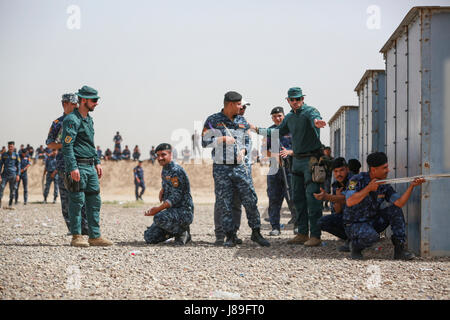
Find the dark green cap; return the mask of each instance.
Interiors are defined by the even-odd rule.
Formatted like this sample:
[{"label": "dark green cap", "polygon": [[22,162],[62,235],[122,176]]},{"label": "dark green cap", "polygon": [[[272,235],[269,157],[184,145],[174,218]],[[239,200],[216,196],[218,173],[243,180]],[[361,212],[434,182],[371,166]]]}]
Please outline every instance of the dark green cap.
[{"label": "dark green cap", "polygon": [[101,98],[97,95],[98,93],[98,91],[88,86],[83,86],[82,88],[78,90],[78,93],[76,93],[77,96],[81,98],[90,99],[97,99]]},{"label": "dark green cap", "polygon": [[304,96],[300,87],[293,87],[288,90],[288,98],[300,98]]},{"label": "dark green cap", "polygon": [[226,93],[224,97],[224,102],[237,102],[242,100],[242,95],[238,93],[233,91],[230,91]]}]

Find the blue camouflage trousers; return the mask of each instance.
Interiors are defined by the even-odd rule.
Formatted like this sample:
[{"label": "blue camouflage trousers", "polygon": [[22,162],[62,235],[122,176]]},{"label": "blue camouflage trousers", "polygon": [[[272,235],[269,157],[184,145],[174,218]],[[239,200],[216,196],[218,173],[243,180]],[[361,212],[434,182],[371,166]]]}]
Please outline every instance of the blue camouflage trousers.
[{"label": "blue camouflage trousers", "polygon": [[[284,179],[282,170],[286,170],[283,168],[279,168],[276,174],[267,176],[267,193],[269,200],[269,206],[268,210],[269,218],[272,229],[276,229],[280,230],[280,212],[282,205],[283,201],[286,197],[286,202],[290,205],[287,199],[287,192]],[[290,196],[292,200],[291,176],[291,174],[287,170],[286,175],[288,185],[291,190]]]},{"label": "blue camouflage trousers", "polygon": [[326,215],[321,217],[318,221],[318,225],[322,231],[325,231],[343,240],[347,240],[347,236],[345,232],[343,220],[343,214],[341,213],[331,213],[333,214]]},{"label": "blue camouflage trousers", "polygon": [[12,176],[2,176],[2,181],[0,185],[0,200],[2,199],[3,195],[4,188],[5,188],[7,183],[9,183],[10,195],[9,201],[9,205],[11,205],[13,201],[16,190],[16,176],[14,175]]},{"label": "blue camouflage trousers", "polygon": [[215,186],[215,198],[216,196],[215,208],[222,222],[222,229],[225,234],[230,234],[235,232],[236,225],[233,221],[233,199],[235,192],[240,200],[246,211],[247,218],[249,227],[253,229],[260,228],[260,214],[257,207],[257,196],[253,184],[251,173],[247,171],[245,166],[241,165],[227,165],[213,164],[213,175]]},{"label": "blue camouflage trousers", "polygon": [[53,178],[51,176],[53,172],[47,172],[46,177],[46,181],[44,191],[44,199],[46,199],[49,193],[50,188],[53,181],[54,191],[54,200],[56,200],[58,196],[58,192],[57,175]]},{"label": "blue camouflage trousers", "polygon": [[[63,178],[64,172],[58,172],[57,178],[58,188],[59,186],[61,204],[62,214],[66,224],[70,233],[69,203],[70,199],[69,197],[69,193],[65,187]],[[86,235],[88,234],[88,224],[86,214],[86,207],[84,204],[81,209],[81,234]]]},{"label": "blue camouflage trousers", "polygon": [[24,199],[24,203],[27,203],[28,197],[28,178],[27,173],[25,173],[20,175],[20,179],[18,183],[17,182],[17,186],[15,194],[15,202],[19,201],[18,200],[20,183],[23,182]]},{"label": "blue camouflage trousers", "polygon": [[159,212],[155,215],[153,219],[153,223],[144,233],[144,238],[147,244],[156,244],[164,241],[172,237],[182,233],[187,230],[189,226],[193,220],[193,211],[189,208],[180,207],[178,208],[169,208]]},{"label": "blue camouflage trousers", "polygon": [[[142,178],[140,183],[137,183],[137,181],[133,182],[135,183],[135,194],[136,200],[144,194],[146,188],[145,185],[144,180],[143,182]],[[141,188],[141,190],[139,193],[139,188]]]},{"label": "blue camouflage trousers", "polygon": [[364,222],[345,224],[345,231],[351,242],[353,247],[360,249],[364,249],[370,247],[379,240],[379,233],[385,230],[390,225],[393,233],[392,237],[405,244],[406,235],[405,230],[405,221],[402,209],[394,205],[392,205],[384,209],[379,210],[377,214],[371,220]]}]

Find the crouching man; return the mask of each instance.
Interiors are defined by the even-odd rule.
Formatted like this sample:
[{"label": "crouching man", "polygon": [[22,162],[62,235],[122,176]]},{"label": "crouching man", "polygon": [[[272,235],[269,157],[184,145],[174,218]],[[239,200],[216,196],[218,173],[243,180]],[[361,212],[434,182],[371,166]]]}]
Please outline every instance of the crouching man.
[{"label": "crouching man", "polygon": [[331,202],[331,214],[323,216],[319,219],[318,224],[322,231],[328,232],[345,241],[344,245],[338,247],[338,251],[345,252],[349,252],[349,241],[344,229],[343,218],[343,210],[346,202],[345,195],[351,175],[347,164],[344,158],[340,157],[333,160],[331,167],[335,180],[331,185],[332,190],[332,194],[328,194],[325,190],[321,188],[321,192],[312,194],[318,200]]},{"label": "crouching man", "polygon": [[162,183],[162,188],[159,195],[159,200],[163,202],[160,206],[152,208],[145,212],[145,216],[154,216],[153,223],[144,233],[144,239],[149,244],[154,244],[162,242],[172,237],[175,237],[175,244],[180,245],[184,245],[191,240],[190,229],[189,227],[193,220],[194,208],[190,190],[190,186],[188,176],[182,167],[172,161],[172,148],[170,144],[162,143],[156,147],[157,160],[163,168],[161,173]]},{"label": "crouching man", "polygon": [[369,247],[379,240],[379,233],[383,231],[390,225],[393,233],[391,239],[394,245],[394,259],[410,260],[414,258],[413,254],[404,249],[406,239],[405,228],[405,223],[402,208],[406,203],[415,187],[420,185],[426,181],[423,179],[415,179],[410,185],[403,195],[400,196],[389,184],[381,184],[378,180],[386,179],[389,172],[387,157],[383,152],[376,152],[371,154],[367,158],[367,163],[369,168],[369,172],[363,172],[353,176],[350,180],[348,188],[346,192],[346,205],[343,218],[346,233],[350,240],[351,254],[351,259],[363,259],[362,250]]}]

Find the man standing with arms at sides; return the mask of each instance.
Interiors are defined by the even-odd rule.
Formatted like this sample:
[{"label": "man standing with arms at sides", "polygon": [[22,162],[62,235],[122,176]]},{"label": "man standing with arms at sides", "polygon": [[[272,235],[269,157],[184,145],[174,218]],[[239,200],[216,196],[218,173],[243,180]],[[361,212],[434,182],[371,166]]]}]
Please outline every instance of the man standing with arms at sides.
[{"label": "man standing with arms at sides", "polygon": [[122,138],[120,134],[118,133],[120,132],[116,132],[116,134],[113,139],[114,143],[115,141],[114,150],[116,150],[118,148],[119,153],[121,153],[121,146]]},{"label": "man standing with arms at sides", "polygon": [[[321,232],[317,222],[322,215],[322,203],[312,195],[320,191],[320,184],[312,181],[312,165],[318,164],[319,159],[322,154],[322,144],[320,140],[320,133],[319,129],[326,126],[326,122],[323,121],[318,110],[304,103],[304,96],[300,87],[293,87],[288,90],[288,95],[287,100],[292,109],[286,116],[282,123],[278,127],[271,129],[265,129],[252,126],[259,135],[270,136],[272,130],[279,129],[279,135],[283,136],[290,133],[292,137],[293,147],[292,183],[294,200],[297,216],[298,233],[295,238],[288,241],[289,244],[303,244],[306,246],[320,246],[321,242],[320,238]],[[285,153],[283,150],[279,153],[283,156]]]},{"label": "man standing with arms at sides", "polygon": [[162,204],[145,212],[144,216],[154,216],[153,223],[144,233],[144,238],[147,244],[157,244],[175,236],[175,245],[184,245],[191,240],[190,229],[190,225],[193,221],[194,211],[194,207],[190,191],[190,185],[188,177],[184,169],[179,165],[172,161],[172,148],[170,144],[163,143],[157,146],[156,150],[158,163],[163,167],[161,174],[162,182],[162,188],[159,194],[159,199]]},{"label": "man standing with arms at sides", "polygon": [[270,246],[269,242],[263,238],[260,232],[260,214],[257,207],[257,197],[250,174],[248,167],[245,163],[244,158],[247,152],[245,144],[245,133],[250,128],[248,124],[245,120],[240,119],[238,114],[241,108],[241,104],[242,96],[236,92],[230,91],[225,94],[224,99],[224,107],[222,111],[209,116],[205,122],[202,133],[202,147],[213,147],[212,156],[214,161],[213,168],[213,174],[215,186],[216,203],[215,207],[219,209],[218,214],[221,219],[221,226],[226,236],[225,247],[232,247],[237,244],[236,239],[237,239],[235,227],[232,216],[233,194],[237,192],[246,211],[249,226],[252,230],[251,240],[262,246]]},{"label": "man standing with arms at sides", "polygon": [[53,203],[56,203],[56,200],[58,196],[57,175],[56,160],[56,156],[57,152],[54,148],[45,161],[45,167],[43,175],[43,177],[46,181],[43,195],[44,197],[44,203],[47,203],[47,199],[51,185],[52,181],[53,182],[54,188],[54,198]]},{"label": "man standing with arms at sides", "polygon": [[[136,201],[139,200],[143,200],[142,197],[145,191],[144,172],[142,167],[143,161],[139,159],[138,165],[133,169],[134,175],[135,191]],[[141,188],[141,192],[139,194],[139,187]]]},{"label": "man standing with arms at sides", "polygon": [[[64,184],[65,167],[63,155],[61,150],[62,146],[61,136],[62,138],[62,127],[63,121],[66,116],[74,111],[77,106],[77,98],[75,94],[71,93],[62,94],[62,99],[61,101],[63,109],[63,115],[52,122],[46,142],[47,147],[51,149],[55,149],[59,151],[56,157],[57,181],[60,194],[62,214],[70,235],[69,201],[69,194]],[[88,235],[88,226],[85,208],[85,204],[81,209],[81,213],[82,235]]]},{"label": "man standing with arms at sides", "polygon": [[[63,143],[62,150],[67,173],[70,173],[71,182],[68,187],[70,200],[69,213],[72,237],[71,245],[80,247],[95,246],[109,246],[114,243],[100,236],[100,212],[101,204],[99,178],[101,178],[103,173],[100,161],[97,155],[94,142],[94,130],[93,121],[88,113],[94,111],[99,97],[96,90],[88,86],[84,86],[77,92],[79,108],[74,110],[72,113],[66,116],[63,122],[63,128],[62,139]],[[86,203],[86,212],[88,221],[89,233],[89,239],[87,243],[81,235],[81,208]]]},{"label": "man standing with arms at sides", "polygon": [[1,207],[1,202],[3,195],[4,188],[5,188],[7,183],[9,183],[10,195],[9,204],[8,209],[13,209],[12,205],[15,195],[16,184],[20,178],[20,170],[21,170],[19,157],[15,151],[14,153],[15,143],[11,140],[8,144],[8,151],[3,153],[0,160],[0,209]]},{"label": "man standing with arms at sides", "polygon": [[20,163],[21,167],[20,174],[20,178],[18,182],[17,183],[17,188],[15,194],[15,203],[16,205],[18,201],[20,182],[22,181],[23,183],[24,197],[24,205],[28,204],[27,203],[28,197],[28,178],[27,171],[31,164],[27,149],[26,148],[22,154],[20,154]]}]

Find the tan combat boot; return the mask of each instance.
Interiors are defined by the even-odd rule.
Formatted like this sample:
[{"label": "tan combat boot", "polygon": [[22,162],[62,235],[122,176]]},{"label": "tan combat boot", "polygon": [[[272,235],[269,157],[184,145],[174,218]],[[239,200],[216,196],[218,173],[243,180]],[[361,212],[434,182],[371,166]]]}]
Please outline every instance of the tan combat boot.
[{"label": "tan combat boot", "polygon": [[94,246],[109,246],[113,245],[113,242],[105,238],[100,237],[98,238],[89,238],[88,241],[89,245]]},{"label": "tan combat boot", "polygon": [[310,247],[319,246],[321,245],[321,239],[319,238],[313,237],[312,236],[309,240],[304,243],[304,246]]},{"label": "tan combat boot", "polygon": [[308,235],[298,234],[294,237],[294,238],[286,242],[289,244],[304,244],[305,242],[309,240],[309,239]]},{"label": "tan combat boot", "polygon": [[84,239],[82,235],[76,234],[72,236],[71,246],[78,247],[89,247],[89,243]]}]

